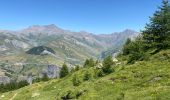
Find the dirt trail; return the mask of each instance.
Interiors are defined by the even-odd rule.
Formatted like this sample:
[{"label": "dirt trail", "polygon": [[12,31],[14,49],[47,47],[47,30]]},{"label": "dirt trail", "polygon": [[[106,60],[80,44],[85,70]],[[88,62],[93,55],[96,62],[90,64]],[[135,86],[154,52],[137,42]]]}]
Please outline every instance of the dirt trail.
[{"label": "dirt trail", "polygon": [[8,100],[13,100],[17,95],[17,93],[16,93]]}]

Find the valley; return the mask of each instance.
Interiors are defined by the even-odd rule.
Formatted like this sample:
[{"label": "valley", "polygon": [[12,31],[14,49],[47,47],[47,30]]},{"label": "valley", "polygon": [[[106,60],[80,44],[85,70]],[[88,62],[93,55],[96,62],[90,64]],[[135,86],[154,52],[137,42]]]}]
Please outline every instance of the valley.
[{"label": "valley", "polygon": [[109,54],[113,54],[120,51],[123,45],[127,38],[135,38],[138,34],[139,33],[131,30],[126,30],[122,32],[118,33],[95,35],[91,33],[85,32],[74,32],[66,30],[59,28],[53,24],[50,25],[46,25],[42,26],[38,25],[34,25],[22,30],[18,31],[0,31],[1,44],[0,47],[1,48],[0,55],[1,55],[0,62],[1,65],[0,70],[1,73],[4,73],[3,76],[11,78],[12,80],[16,80],[18,81],[23,79],[27,79],[28,75],[31,74],[36,77],[38,77],[48,65],[52,65],[61,66],[65,62],[68,64],[69,68],[73,68],[76,65],[82,65],[87,58],[99,59],[103,59],[108,53],[106,54],[101,52],[107,52],[109,48],[117,48],[115,49],[111,49],[111,53],[110,51]]},{"label": "valley", "polygon": [[[126,0],[122,1],[110,0],[69,0],[65,1],[55,0],[44,0],[40,2],[29,0],[21,0],[25,2],[17,0],[15,2],[6,0],[1,2],[0,10],[7,13],[3,13],[0,17],[0,27],[9,28],[8,30],[0,29],[0,100],[170,100],[170,27],[170,5],[168,0],[161,0],[162,4],[155,11],[156,4],[160,4],[159,0],[154,2],[148,0],[134,1]],[[121,31],[112,33],[113,30],[123,30]],[[146,18],[150,18],[147,24],[143,23],[148,19]],[[152,17],[144,18],[152,13]],[[62,26],[63,28],[58,27],[57,23]],[[90,32],[80,30],[86,29]],[[128,29],[128,27],[133,29],[135,30]],[[9,8],[4,10],[7,6]],[[15,13],[8,13],[11,11]]]}]

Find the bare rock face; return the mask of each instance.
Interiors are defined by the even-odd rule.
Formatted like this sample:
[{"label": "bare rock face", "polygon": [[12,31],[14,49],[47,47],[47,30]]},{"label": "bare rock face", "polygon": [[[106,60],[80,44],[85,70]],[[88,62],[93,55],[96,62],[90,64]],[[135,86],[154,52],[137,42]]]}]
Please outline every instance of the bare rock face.
[{"label": "bare rock face", "polygon": [[0,85],[2,83],[6,84],[4,83],[9,83],[10,82],[10,78],[6,76],[0,76]]},{"label": "bare rock face", "polygon": [[52,78],[59,77],[59,74],[61,67],[54,65],[48,65],[47,68],[47,74],[49,78]]},{"label": "bare rock face", "polygon": [[54,65],[47,65],[43,70],[42,74],[47,74],[49,78],[52,78],[59,77],[59,72],[60,74],[61,67]]}]

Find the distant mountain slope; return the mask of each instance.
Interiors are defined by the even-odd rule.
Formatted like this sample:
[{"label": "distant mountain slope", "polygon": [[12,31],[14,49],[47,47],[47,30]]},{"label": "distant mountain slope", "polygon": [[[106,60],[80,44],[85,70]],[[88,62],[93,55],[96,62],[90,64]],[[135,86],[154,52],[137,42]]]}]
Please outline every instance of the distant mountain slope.
[{"label": "distant mountain slope", "polygon": [[36,55],[40,55],[46,50],[54,54],[55,54],[55,51],[51,48],[44,46],[37,46],[39,47],[34,47],[27,51],[25,52],[28,54]]},{"label": "distant mountain slope", "polygon": [[[83,77],[87,70],[88,71],[93,75],[91,76],[95,75],[95,73],[94,68],[84,68],[76,72],[71,74],[64,78],[60,79],[54,79],[47,82],[40,82],[11,92],[3,93],[0,94],[0,99],[4,100],[8,100],[11,98],[18,100],[22,99],[25,100],[49,100],[47,99],[54,100],[66,100],[61,98],[65,97],[80,100],[132,100],[169,100],[170,98],[170,78],[169,80],[170,75],[169,70],[170,72],[170,50],[165,50],[167,51],[162,51],[157,54],[154,55],[149,57],[151,59],[148,61],[140,61],[136,63],[131,65],[127,65],[122,62],[118,62],[122,64],[120,64],[114,67],[115,71],[115,72],[112,73],[103,77],[93,77],[88,81],[83,81]],[[73,86],[73,84],[72,80],[75,74],[79,77],[78,78],[81,82],[79,86]]]},{"label": "distant mountain slope", "polygon": [[[123,45],[127,38],[133,38],[137,36],[138,34],[137,32],[130,30],[126,30],[122,32],[120,32],[109,34],[103,34],[97,35],[83,31],[79,32],[75,32],[67,30],[62,29],[52,24],[53,25],[46,25],[42,26],[38,25],[31,26],[25,29],[18,31],[0,31],[0,73],[4,75],[1,76],[7,76],[12,79],[19,80],[25,79],[30,73],[35,76],[38,76],[46,66],[50,65],[54,65],[61,66],[65,62],[71,67],[78,64],[81,65],[84,63],[85,59],[90,58],[94,58],[96,59],[103,58],[107,55],[113,54],[114,53],[121,49]],[[38,55],[42,53],[44,53],[47,55]],[[34,54],[35,55],[30,55],[30,54]]]},{"label": "distant mountain slope", "polygon": [[[91,58],[89,57],[97,58],[100,56],[101,52],[106,51],[111,48],[116,48],[120,49],[126,40],[128,38],[132,38],[137,36],[138,34],[137,32],[130,30],[126,30],[122,32],[118,33],[96,35],[94,34],[82,31],[80,32],[75,32],[67,30],[62,29],[58,27],[53,24],[49,25],[45,25],[43,26],[37,25],[31,26],[25,29],[18,31],[0,31],[0,38],[2,38],[0,41],[0,49],[1,47],[0,53],[1,55],[6,56],[11,54],[16,55],[19,53],[23,53],[31,48],[38,46],[46,46],[53,49],[59,57],[63,59],[63,63],[65,61],[72,64],[78,63],[82,63],[86,58]],[[0,59],[0,60],[4,60],[2,59]]]},{"label": "distant mountain slope", "polygon": [[15,35],[7,32],[0,32],[0,55],[3,56],[13,54],[15,54],[22,51],[22,50],[26,50],[26,49],[31,47],[31,45],[24,40],[19,38]]}]

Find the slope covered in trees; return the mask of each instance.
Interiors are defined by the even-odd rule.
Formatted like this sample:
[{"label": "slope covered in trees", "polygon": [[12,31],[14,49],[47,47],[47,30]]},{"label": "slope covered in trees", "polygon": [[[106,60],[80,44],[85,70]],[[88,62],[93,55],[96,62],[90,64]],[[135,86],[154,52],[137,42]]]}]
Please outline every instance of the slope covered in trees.
[{"label": "slope covered in trees", "polygon": [[134,40],[127,39],[127,41],[124,46],[123,51],[123,55],[127,56],[127,55],[129,56],[128,61],[128,63],[133,63],[137,60],[147,60],[148,56],[149,56],[158,52],[162,50],[169,49],[170,47],[170,6],[168,0],[163,0],[162,5],[154,14],[151,18],[150,16],[150,20],[149,24],[146,25],[145,30],[142,31],[140,36],[139,36]]},{"label": "slope covered in trees", "polygon": [[27,51],[26,53],[28,54],[37,55],[41,55],[42,54],[44,50],[46,50],[54,54],[55,54],[55,51],[51,48],[44,46],[37,46],[39,47],[34,47]]}]

